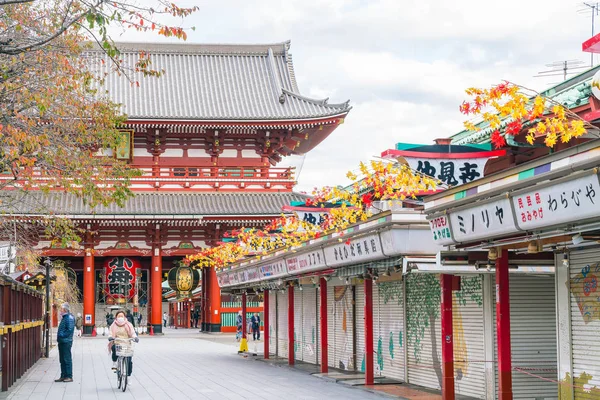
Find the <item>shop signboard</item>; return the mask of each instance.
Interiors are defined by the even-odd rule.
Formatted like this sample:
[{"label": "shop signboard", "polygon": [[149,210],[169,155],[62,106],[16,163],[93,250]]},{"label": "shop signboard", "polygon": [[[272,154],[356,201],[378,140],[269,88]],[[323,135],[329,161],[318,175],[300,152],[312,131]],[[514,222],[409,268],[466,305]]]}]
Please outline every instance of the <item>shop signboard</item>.
[{"label": "shop signboard", "polygon": [[278,261],[258,266],[258,273],[259,279],[270,279],[279,277],[287,275],[287,271],[286,266],[284,260],[278,260]]},{"label": "shop signboard", "polygon": [[537,189],[531,190],[512,197],[513,206],[515,211],[518,227],[523,230],[530,230],[579,221],[600,216],[600,186],[596,173]]},{"label": "shop signboard", "polygon": [[366,262],[385,257],[382,250],[380,239],[378,234],[372,234],[357,238],[349,239],[348,241],[344,240],[335,244],[327,246],[324,250],[326,265],[332,267]]},{"label": "shop signboard", "polygon": [[429,220],[430,227],[433,237],[434,243],[441,245],[449,245],[455,243],[452,234],[450,227],[449,219],[447,215],[441,215]]},{"label": "shop signboard", "polygon": [[325,260],[325,256],[322,249],[317,249],[310,252],[299,254],[292,257],[286,258],[286,263],[288,272],[293,275],[298,274],[314,271],[326,268]]},{"label": "shop signboard", "polygon": [[510,199],[504,198],[502,199],[474,206],[450,213],[450,218],[452,229],[454,239],[459,242],[471,241],[486,238],[496,237],[517,231],[515,224],[511,207]]}]

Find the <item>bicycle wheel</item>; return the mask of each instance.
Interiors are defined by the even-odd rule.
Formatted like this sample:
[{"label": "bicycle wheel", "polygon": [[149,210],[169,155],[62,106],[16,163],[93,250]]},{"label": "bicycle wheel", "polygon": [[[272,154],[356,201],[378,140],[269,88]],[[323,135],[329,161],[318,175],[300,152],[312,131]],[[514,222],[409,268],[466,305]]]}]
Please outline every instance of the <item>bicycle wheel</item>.
[{"label": "bicycle wheel", "polygon": [[123,381],[122,386],[122,391],[125,392],[127,386],[128,380],[128,358],[123,356],[122,361],[122,377]]},{"label": "bicycle wheel", "polygon": [[121,388],[122,380],[123,377],[122,372],[122,359],[120,356],[117,361],[117,378],[118,388]]}]

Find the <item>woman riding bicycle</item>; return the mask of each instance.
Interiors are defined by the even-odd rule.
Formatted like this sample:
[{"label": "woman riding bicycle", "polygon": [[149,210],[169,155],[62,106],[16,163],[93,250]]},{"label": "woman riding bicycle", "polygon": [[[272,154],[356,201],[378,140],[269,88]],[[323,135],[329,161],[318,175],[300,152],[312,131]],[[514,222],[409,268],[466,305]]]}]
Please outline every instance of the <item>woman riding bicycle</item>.
[{"label": "woman riding bicycle", "polygon": [[[113,370],[117,369],[117,357],[114,339],[123,339],[134,338],[134,341],[138,342],[139,340],[132,324],[128,322],[124,311],[118,311],[115,320],[110,327],[109,347],[109,351],[112,352]],[[132,369],[132,361],[130,357],[129,362],[128,375],[131,375]]]}]

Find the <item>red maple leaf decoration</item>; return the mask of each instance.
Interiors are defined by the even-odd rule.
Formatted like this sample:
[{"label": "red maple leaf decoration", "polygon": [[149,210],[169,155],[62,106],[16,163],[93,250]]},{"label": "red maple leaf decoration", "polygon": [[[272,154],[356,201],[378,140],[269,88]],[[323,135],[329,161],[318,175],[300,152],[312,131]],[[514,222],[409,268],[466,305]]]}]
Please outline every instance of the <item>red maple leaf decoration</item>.
[{"label": "red maple leaf decoration", "polygon": [[494,147],[498,149],[503,147],[506,145],[506,141],[504,137],[502,136],[498,130],[497,130],[492,133],[491,137],[491,141],[494,146]]},{"label": "red maple leaf decoration", "polygon": [[364,194],[361,199],[363,203],[366,207],[370,207],[372,205],[373,201],[373,197],[372,193],[366,193],[368,194]]},{"label": "red maple leaf decoration", "polygon": [[515,136],[519,134],[522,128],[522,123],[519,121],[514,121],[509,123],[506,127],[505,132],[508,135]]},{"label": "red maple leaf decoration", "polygon": [[351,243],[351,239],[349,239],[351,238],[347,239],[345,243],[346,245],[350,245]]}]

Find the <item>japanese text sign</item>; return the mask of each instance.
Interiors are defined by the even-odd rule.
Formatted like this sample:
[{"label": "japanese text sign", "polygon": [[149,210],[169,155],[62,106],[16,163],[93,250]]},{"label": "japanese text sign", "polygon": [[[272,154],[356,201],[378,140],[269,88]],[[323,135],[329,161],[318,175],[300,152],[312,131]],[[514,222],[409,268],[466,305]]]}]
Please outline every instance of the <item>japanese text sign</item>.
[{"label": "japanese text sign", "polygon": [[459,242],[470,241],[497,236],[517,231],[514,221],[509,198],[499,200],[472,207],[451,213],[450,217],[454,239]]},{"label": "japanese text sign", "polygon": [[597,175],[593,174],[517,195],[512,198],[513,205],[516,215],[518,227],[524,230],[528,230],[581,220],[593,217],[600,216],[600,187]]},{"label": "japanese text sign", "polygon": [[287,269],[290,274],[296,274],[303,273],[320,269],[326,267],[325,261],[325,257],[322,250],[319,249],[317,250],[302,254],[292,257],[286,259]]},{"label": "japanese text sign", "polygon": [[346,264],[353,264],[359,262],[365,262],[384,257],[381,247],[380,239],[377,233],[359,238],[351,239],[349,243],[344,242],[326,247],[324,250],[327,266],[331,267]]},{"label": "japanese text sign", "polygon": [[455,243],[452,237],[449,221],[446,215],[435,217],[435,218],[429,221],[431,231],[432,231],[434,242],[441,245],[447,245]]},{"label": "japanese text sign", "polygon": [[423,158],[403,157],[409,164],[410,168],[429,176],[438,179],[443,183],[450,186],[455,186],[471,182],[484,176],[484,168],[489,158],[459,159],[427,158]]},{"label": "japanese text sign", "polygon": [[272,278],[284,275],[287,273],[285,262],[281,259],[280,261],[273,263],[262,265],[258,267],[258,272],[260,279]]}]

